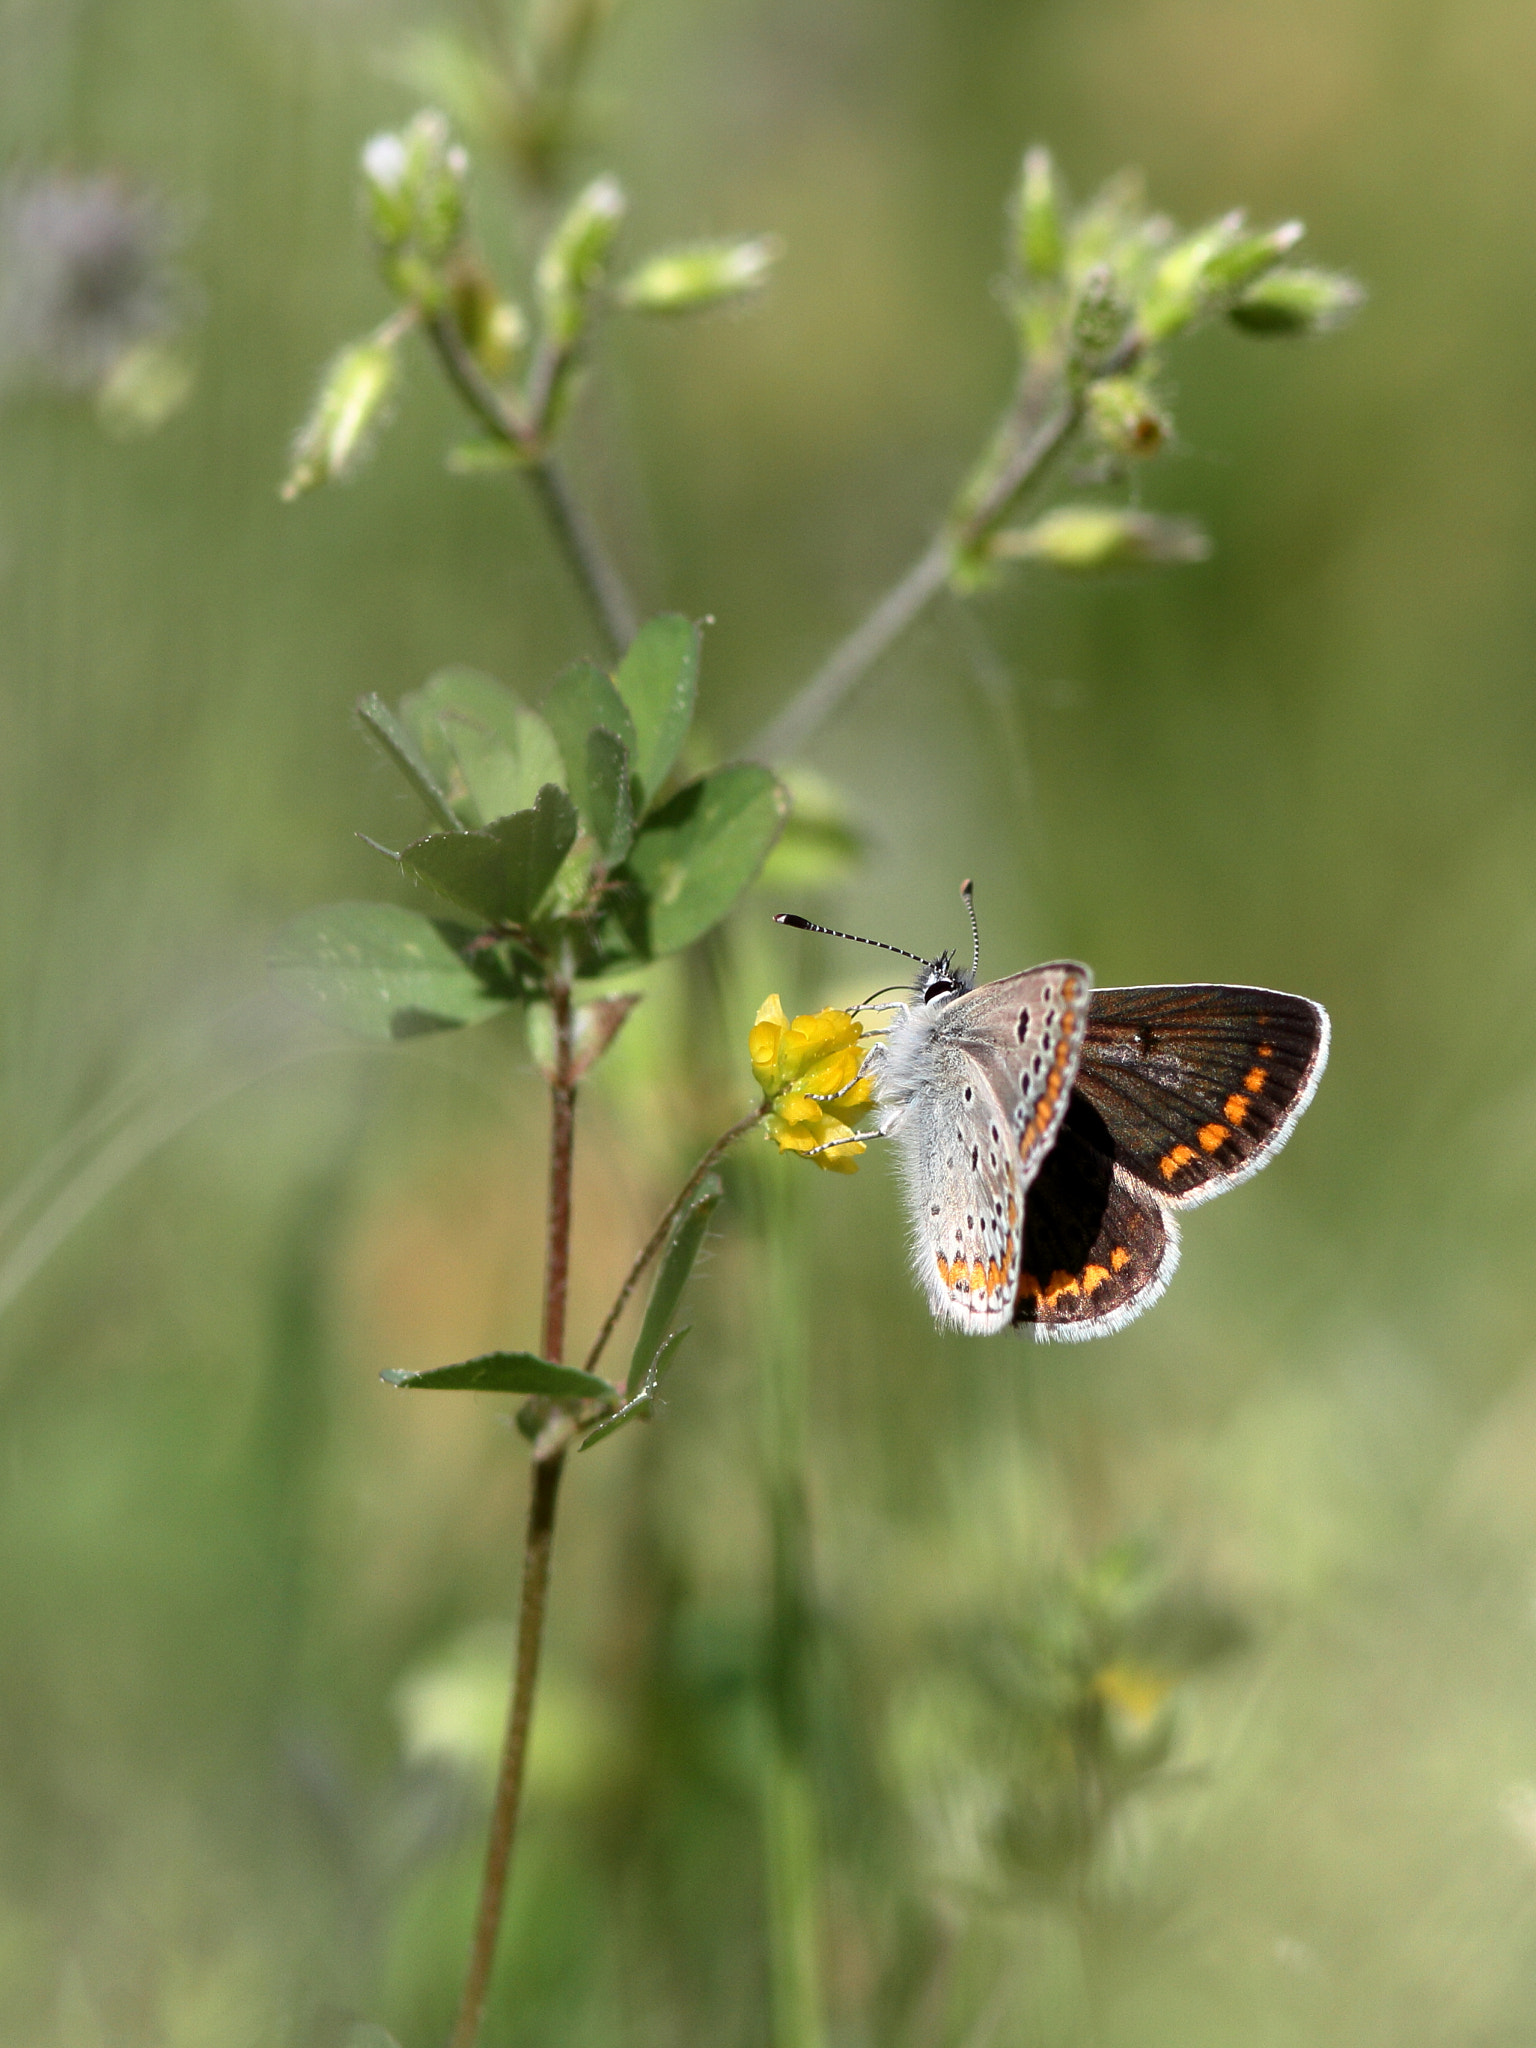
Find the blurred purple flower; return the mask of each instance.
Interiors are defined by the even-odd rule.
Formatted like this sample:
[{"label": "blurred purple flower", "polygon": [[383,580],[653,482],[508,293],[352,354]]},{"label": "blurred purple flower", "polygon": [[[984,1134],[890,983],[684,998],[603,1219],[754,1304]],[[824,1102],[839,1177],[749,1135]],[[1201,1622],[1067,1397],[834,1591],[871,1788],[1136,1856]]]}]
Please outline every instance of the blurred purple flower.
[{"label": "blurred purple flower", "polygon": [[169,211],[151,196],[132,192],[114,175],[77,176],[48,172],[15,177],[0,188],[0,389],[35,380],[69,391],[97,391],[130,352],[148,340],[168,336],[186,316],[186,291],[173,259],[180,237]]}]

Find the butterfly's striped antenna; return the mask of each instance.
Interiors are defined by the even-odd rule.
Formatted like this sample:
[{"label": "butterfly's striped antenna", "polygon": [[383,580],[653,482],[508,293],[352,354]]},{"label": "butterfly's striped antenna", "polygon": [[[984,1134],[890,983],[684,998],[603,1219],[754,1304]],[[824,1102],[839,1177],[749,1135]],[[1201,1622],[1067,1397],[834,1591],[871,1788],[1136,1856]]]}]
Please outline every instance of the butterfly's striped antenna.
[{"label": "butterfly's striped antenna", "polygon": [[970,918],[973,934],[973,962],[971,972],[971,979],[974,984],[979,971],[980,951],[979,928],[973,898],[973,881],[968,877],[961,885],[961,893]]},{"label": "butterfly's striped antenna", "polygon": [[776,913],[773,922],[793,928],[863,944],[892,952],[927,968],[935,964],[921,956],[887,942],[874,940],[817,924],[796,914],[788,913]]}]

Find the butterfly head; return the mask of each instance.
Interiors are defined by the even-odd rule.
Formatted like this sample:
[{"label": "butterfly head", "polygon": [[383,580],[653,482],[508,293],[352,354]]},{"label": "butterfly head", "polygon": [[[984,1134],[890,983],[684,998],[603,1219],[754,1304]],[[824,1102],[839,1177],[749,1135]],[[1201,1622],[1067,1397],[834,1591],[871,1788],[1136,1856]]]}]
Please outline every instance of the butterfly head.
[{"label": "butterfly head", "polygon": [[972,895],[972,882],[968,879],[963,883],[961,892],[969,913],[973,932],[973,962],[968,972],[959,966],[948,949],[932,961],[886,942],[869,939],[823,926],[792,913],[776,913],[774,922],[795,928],[839,938],[889,951],[916,963],[921,970],[912,985],[913,1007],[922,1007],[966,993],[974,987],[979,966],[979,934]]},{"label": "butterfly head", "polygon": [[924,1005],[966,993],[974,984],[974,976],[958,966],[947,950],[935,960],[923,963],[921,972],[913,986],[914,1002]]}]

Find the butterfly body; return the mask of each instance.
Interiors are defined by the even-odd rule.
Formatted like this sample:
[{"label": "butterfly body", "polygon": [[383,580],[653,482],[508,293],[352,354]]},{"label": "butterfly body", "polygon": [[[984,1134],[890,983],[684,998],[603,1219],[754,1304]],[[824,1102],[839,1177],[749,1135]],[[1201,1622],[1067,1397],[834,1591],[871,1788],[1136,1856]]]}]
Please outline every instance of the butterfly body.
[{"label": "butterfly body", "polygon": [[896,1143],[908,1200],[914,1266],[937,1321],[977,1335],[1016,1325],[1043,1339],[1074,1340],[1112,1333],[1159,1298],[1179,1261],[1178,1214],[1245,1180],[1278,1152],[1314,1092],[1328,1055],[1329,1023],[1321,1005],[1276,991],[1216,984],[1095,990],[1086,967],[1058,962],[976,987],[943,959],[928,965],[890,1028],[875,1066],[883,1132]]},{"label": "butterfly body", "polygon": [[1014,1316],[1028,1192],[1065,1116],[1084,1035],[1091,976],[1075,963],[1059,963],[971,989],[963,976],[929,970],[887,1035],[877,1083],[885,1131],[896,1139],[911,1214],[914,1264],[936,1318],[979,1335],[1008,1326]]}]

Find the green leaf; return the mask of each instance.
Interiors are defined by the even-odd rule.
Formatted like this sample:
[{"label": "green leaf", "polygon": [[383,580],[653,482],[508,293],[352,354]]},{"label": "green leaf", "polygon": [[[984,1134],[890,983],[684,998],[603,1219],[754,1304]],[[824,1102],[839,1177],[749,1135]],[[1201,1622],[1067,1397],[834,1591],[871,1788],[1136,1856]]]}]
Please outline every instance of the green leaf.
[{"label": "green leaf", "polygon": [[700,639],[694,623],[679,614],[668,614],[652,619],[640,628],[614,675],[615,685],[633,720],[636,742],[633,756],[637,811],[653,800],[677,758],[694,716]]},{"label": "green leaf", "polygon": [[370,693],[361,699],[357,707],[357,714],[365,729],[405,777],[431,813],[450,830],[462,829],[446,791],[439,783],[411,734],[378,695]]},{"label": "green leaf", "polygon": [[705,1177],[676,1223],[658,1271],[632,1357],[625,1392],[633,1399],[641,1390],[652,1367],[658,1360],[673,1316],[696,1259],[714,1211],[722,1198],[722,1184],[714,1172]]},{"label": "green leaf", "polygon": [[550,783],[540,790],[534,807],[500,819],[483,831],[431,835],[405,848],[400,857],[403,867],[455,904],[488,925],[526,925],[532,920],[578,834],[575,810],[564,790]]},{"label": "green leaf", "polygon": [[588,732],[586,744],[586,787],[592,828],[604,861],[613,866],[622,861],[634,840],[635,822],[630,788],[629,757],[622,742],[610,731],[600,727]]},{"label": "green leaf", "polygon": [[757,873],[781,829],[789,807],[785,790],[765,768],[736,764],[716,771],[686,786],[646,820],[636,837],[626,868],[643,896],[636,942],[651,957],[689,945],[721,919]]},{"label": "green leaf", "polygon": [[599,1422],[583,1439],[578,1448],[583,1451],[633,1420],[650,1420],[653,1413],[656,1393],[661,1379],[670,1366],[672,1354],[689,1332],[688,1326],[668,1334],[643,1377],[640,1391],[611,1415]]},{"label": "green leaf", "polygon": [[469,668],[442,670],[400,703],[401,717],[460,824],[475,828],[532,806],[542,785],[566,782],[560,751],[544,720],[498,680]]},{"label": "green leaf", "polygon": [[498,1352],[450,1366],[418,1372],[391,1370],[379,1375],[386,1383],[400,1388],[496,1392],[542,1395],[564,1400],[611,1399],[615,1391],[611,1383],[597,1375],[548,1361],[534,1354]]},{"label": "green leaf", "polygon": [[[557,742],[565,765],[565,780],[582,819],[604,850],[617,837],[628,847],[621,828],[628,809],[627,780],[636,752],[635,726],[629,712],[610,678],[591,662],[578,662],[557,678],[544,699],[542,710]],[[621,748],[625,762],[623,803],[618,801],[612,748],[590,749],[589,738],[596,731],[606,732]]]},{"label": "green leaf", "polygon": [[281,992],[325,1021],[370,1039],[392,1040],[479,1022],[504,1011],[519,993],[491,957],[472,966],[459,950],[474,934],[404,907],[373,903],[344,903],[312,909],[280,931],[269,956],[270,975]]}]

